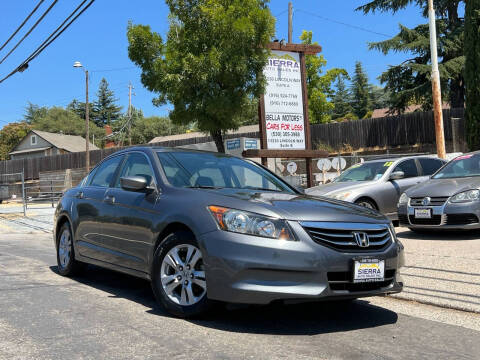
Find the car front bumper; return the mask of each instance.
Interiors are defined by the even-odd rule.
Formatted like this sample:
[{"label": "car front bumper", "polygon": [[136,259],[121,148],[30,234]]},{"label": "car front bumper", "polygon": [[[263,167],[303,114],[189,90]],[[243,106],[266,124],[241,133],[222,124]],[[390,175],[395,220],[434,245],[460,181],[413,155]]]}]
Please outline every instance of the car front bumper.
[{"label": "car front bumper", "polygon": [[[315,243],[298,222],[289,222],[299,241],[285,241],[245,235],[218,230],[204,234],[198,240],[204,254],[204,260],[207,282],[207,293],[209,298],[234,303],[266,304],[276,300],[320,300],[354,298],[401,292],[403,283],[398,270],[404,264],[403,245],[397,241],[392,242],[385,250],[357,253],[344,253]],[[376,258],[385,260],[385,270],[393,275],[383,283],[366,283],[356,284],[352,283],[354,258]],[[344,276],[343,281],[337,281],[339,276]]]},{"label": "car front bumper", "polygon": [[[467,230],[480,229],[480,207],[478,202],[464,203],[450,203],[448,201],[441,206],[428,206],[414,207],[407,204],[398,205],[398,214],[400,226],[406,226],[410,228],[426,229]],[[436,217],[431,222],[427,221],[422,221],[425,223],[419,223],[414,219],[415,209],[428,208],[432,210],[432,217]]]}]

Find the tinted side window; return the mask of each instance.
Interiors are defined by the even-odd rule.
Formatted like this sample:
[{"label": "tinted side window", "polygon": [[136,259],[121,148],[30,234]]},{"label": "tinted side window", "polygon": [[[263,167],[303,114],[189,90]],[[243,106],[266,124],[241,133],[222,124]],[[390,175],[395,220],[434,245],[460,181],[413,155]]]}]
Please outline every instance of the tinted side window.
[{"label": "tinted side window", "polygon": [[405,176],[405,178],[416,177],[418,176],[417,166],[416,168],[415,160],[411,159],[404,161],[397,165],[393,171],[393,172],[400,171],[404,172]]},{"label": "tinted side window", "polygon": [[435,159],[420,158],[419,161],[423,170],[423,175],[431,175],[437,171],[443,164],[443,162],[439,160]]},{"label": "tinted side window", "polygon": [[154,178],[153,170],[150,165],[149,161],[147,160],[146,156],[140,153],[132,153],[128,155],[128,156],[116,181],[115,187],[120,187],[120,177],[137,176],[142,176],[146,178],[148,183],[151,183]]},{"label": "tinted side window", "polygon": [[90,184],[92,186],[108,187],[113,179],[116,170],[124,156],[117,156],[103,162],[96,171],[96,172]]}]

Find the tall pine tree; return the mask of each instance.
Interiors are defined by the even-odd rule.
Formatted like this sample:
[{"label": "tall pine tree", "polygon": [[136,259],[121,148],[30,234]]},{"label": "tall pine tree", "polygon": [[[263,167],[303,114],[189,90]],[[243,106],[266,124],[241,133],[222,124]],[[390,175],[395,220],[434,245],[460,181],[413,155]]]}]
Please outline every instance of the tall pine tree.
[{"label": "tall pine tree", "polygon": [[371,104],[370,99],[370,91],[368,82],[368,78],[366,74],[363,69],[361,62],[357,61],[355,67],[355,72],[354,76],[352,80],[351,90],[352,94],[352,105],[353,113],[359,118],[364,118],[367,114],[370,109]]},{"label": "tall pine tree", "polygon": [[120,118],[121,114],[122,107],[115,104],[119,100],[114,96],[114,92],[108,88],[108,83],[106,79],[102,77],[97,94],[97,100],[95,101],[93,106],[95,114],[95,117],[91,117],[98,126],[102,127],[108,124],[108,125]]},{"label": "tall pine tree", "polygon": [[333,103],[334,107],[332,115],[333,120],[341,118],[344,118],[347,114],[351,112],[352,110],[350,103],[350,95],[342,76],[337,79],[336,87],[336,91],[333,97]]},{"label": "tall pine tree", "polygon": [[465,14],[465,55],[466,59],[465,68],[466,94],[466,118],[467,140],[470,150],[476,150],[480,149],[480,58],[480,0],[468,0],[466,5]]},{"label": "tall pine tree", "polygon": [[[422,105],[425,110],[432,108],[431,82],[430,77],[431,72],[430,57],[429,27],[427,22],[412,28],[401,25],[399,33],[391,39],[369,44],[370,49],[378,50],[385,54],[392,52],[399,52],[411,54],[411,59],[391,67],[381,75],[380,79],[386,86],[386,91],[390,93],[389,105],[391,112],[402,112],[413,103]],[[465,58],[463,52],[464,20],[458,15],[466,0],[434,0],[437,18],[438,54],[440,60],[439,67],[442,84],[442,94],[444,99],[450,101],[452,107],[464,107],[465,86],[463,75]],[[419,7],[422,15],[426,20],[428,16],[427,4],[426,0],[371,0],[357,9],[365,13],[384,12],[395,13],[413,4]]]}]

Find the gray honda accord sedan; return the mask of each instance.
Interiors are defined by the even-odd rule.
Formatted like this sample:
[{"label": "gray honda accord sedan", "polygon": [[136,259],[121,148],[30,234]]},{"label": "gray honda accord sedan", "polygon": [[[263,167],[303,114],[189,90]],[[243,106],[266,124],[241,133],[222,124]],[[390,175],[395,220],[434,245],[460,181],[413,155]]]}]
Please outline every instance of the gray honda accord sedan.
[{"label": "gray honda accord sedan", "polygon": [[409,189],[400,197],[398,205],[398,215],[401,224],[413,230],[438,229],[475,229],[480,228],[480,151],[456,157],[432,176],[430,180]]},{"label": "gray honda accord sedan", "polygon": [[217,301],[239,303],[266,304],[276,300],[294,300],[349,299],[401,291],[403,284],[398,271],[403,264],[403,246],[396,238],[394,229],[387,218],[373,210],[333,199],[315,198],[304,195],[267,169],[254,162],[223,154],[186,150],[149,147],[137,147],[118,152],[108,157],[95,167],[79,186],[66,192],[59,202],[55,215],[54,239],[57,252],[58,270],[61,275],[70,276],[83,269],[86,262],[150,280],[156,299],[172,314],[183,317],[193,316],[205,312]]}]

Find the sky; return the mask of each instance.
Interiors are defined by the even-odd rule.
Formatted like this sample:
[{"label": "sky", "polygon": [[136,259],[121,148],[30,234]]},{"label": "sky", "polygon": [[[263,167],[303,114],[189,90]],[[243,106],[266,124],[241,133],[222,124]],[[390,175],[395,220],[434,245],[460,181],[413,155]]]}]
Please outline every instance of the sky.
[{"label": "sky", "polygon": [[[17,73],[0,84],[0,128],[8,123],[22,120],[28,102],[42,106],[66,106],[73,98],[85,101],[85,76],[83,70],[73,67],[74,61],[79,61],[89,70],[90,78],[89,87],[90,101],[94,100],[100,80],[105,77],[126,112],[128,104],[128,83],[132,83],[135,95],[131,98],[134,106],[143,110],[145,116],[168,114],[170,106],[155,107],[151,99],[156,96],[144,88],[140,80],[140,70],[128,59],[126,31],[128,22],[149,25],[164,38],[168,30],[168,9],[164,0],[96,0],[62,35],[29,64],[29,68],[22,73]],[[356,61],[361,61],[369,77],[370,82],[379,85],[377,77],[391,65],[396,64],[408,58],[408,54],[390,54],[386,56],[376,51],[368,51],[368,43],[384,40],[397,33],[399,24],[411,27],[424,22],[418,8],[410,7],[395,14],[383,13],[364,15],[354,9],[368,0],[292,0],[294,12],[293,21],[293,42],[299,42],[299,37],[303,30],[313,30],[313,38],[322,46],[327,65],[326,69],[337,67],[344,68],[352,75]],[[59,1],[25,40],[0,66],[0,79],[20,64],[71,13],[81,0]],[[19,1],[0,1],[0,45],[4,42],[37,4],[38,0],[23,0]],[[276,38],[288,39],[288,0],[270,0],[271,13],[276,17]],[[2,59],[50,4],[53,0],[46,0],[20,32],[0,53]]]}]

